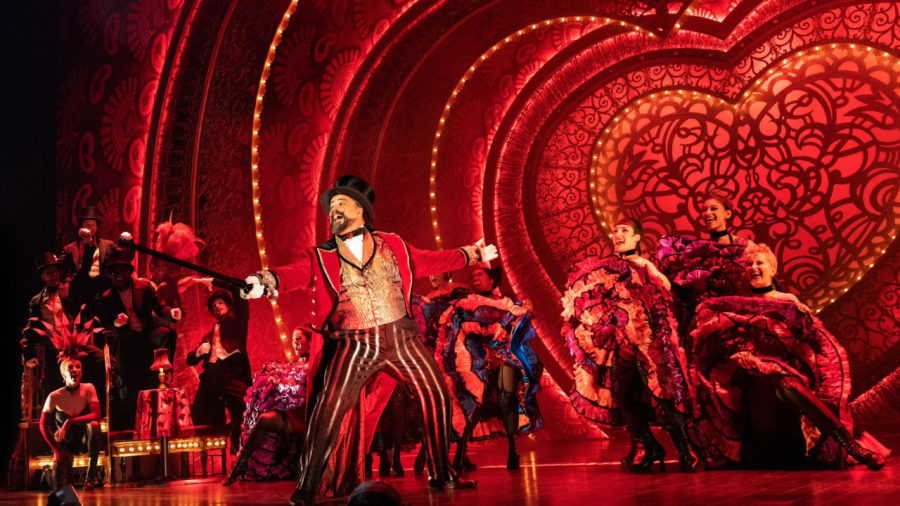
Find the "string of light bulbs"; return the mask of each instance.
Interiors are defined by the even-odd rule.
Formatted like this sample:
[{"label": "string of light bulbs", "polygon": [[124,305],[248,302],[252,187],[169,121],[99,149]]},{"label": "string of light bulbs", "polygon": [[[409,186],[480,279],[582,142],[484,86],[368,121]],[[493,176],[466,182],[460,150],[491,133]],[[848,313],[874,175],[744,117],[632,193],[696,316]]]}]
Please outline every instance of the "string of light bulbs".
[{"label": "string of light bulbs", "polygon": [[[260,140],[259,133],[261,122],[261,113],[263,106],[263,100],[267,89],[266,82],[271,74],[271,66],[275,59],[276,50],[282,39],[283,33],[287,29],[291,16],[297,8],[298,0],[292,0],[285,12],[270,45],[262,72],[256,97],[255,104],[251,142],[251,166],[252,196],[256,238],[261,265],[263,269],[268,269],[269,261],[265,251],[266,245],[265,241],[260,201],[259,170],[259,148]],[[283,320],[280,307],[275,299],[271,299],[270,303],[274,314],[277,330],[283,345],[286,357],[290,360],[293,356],[292,343],[288,336],[287,330]]]},{"label": "string of light bulbs", "polygon": [[499,41],[477,59],[469,68],[455,86],[442,111],[436,130],[432,150],[429,191],[431,218],[434,235],[438,249],[443,249],[437,208],[436,195],[437,191],[436,178],[438,167],[438,156],[441,138],[447,120],[458,95],[463,89],[466,83],[485,62],[499,50],[519,37],[538,29],[569,22],[596,22],[601,19],[604,25],[617,25],[629,28],[629,33],[638,32],[644,33],[650,37],[654,37],[653,33],[634,24],[609,18],[600,18],[594,16],[570,16],[551,19],[535,23],[516,31]]}]

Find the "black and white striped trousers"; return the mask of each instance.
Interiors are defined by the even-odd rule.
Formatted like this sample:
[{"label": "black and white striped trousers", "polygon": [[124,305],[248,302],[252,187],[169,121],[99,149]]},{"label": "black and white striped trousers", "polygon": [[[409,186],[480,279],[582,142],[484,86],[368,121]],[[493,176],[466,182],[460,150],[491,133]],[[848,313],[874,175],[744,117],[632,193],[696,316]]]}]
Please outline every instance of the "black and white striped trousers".
[{"label": "black and white striped trousers", "polygon": [[452,405],[442,374],[432,355],[419,339],[415,321],[407,317],[395,322],[370,329],[334,331],[329,336],[337,341],[337,348],[333,359],[326,372],[324,389],[310,419],[304,449],[301,456],[298,489],[315,493],[340,435],[341,421],[358,403],[361,391],[375,373],[384,372],[415,393],[421,404],[421,411],[424,416],[429,478],[447,481],[456,478],[449,457]]}]

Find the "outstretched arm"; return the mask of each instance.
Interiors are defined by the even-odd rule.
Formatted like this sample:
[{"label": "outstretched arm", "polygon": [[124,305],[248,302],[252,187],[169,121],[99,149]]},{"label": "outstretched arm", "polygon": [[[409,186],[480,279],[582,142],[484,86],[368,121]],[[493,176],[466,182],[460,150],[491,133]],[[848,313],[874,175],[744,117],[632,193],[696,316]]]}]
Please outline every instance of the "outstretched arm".
[{"label": "outstretched arm", "polygon": [[250,290],[241,290],[241,297],[247,299],[255,299],[266,295],[271,296],[276,293],[284,293],[308,286],[310,280],[314,253],[310,250],[303,253],[300,259],[296,262],[273,269],[265,269],[250,275],[245,280],[250,286]]},{"label": "outstretched arm", "polygon": [[462,268],[477,262],[489,262],[497,257],[496,247],[492,245],[485,245],[483,239],[472,245],[464,246],[455,250],[433,251],[418,249],[407,243],[413,270],[416,276],[423,276],[436,275]]}]

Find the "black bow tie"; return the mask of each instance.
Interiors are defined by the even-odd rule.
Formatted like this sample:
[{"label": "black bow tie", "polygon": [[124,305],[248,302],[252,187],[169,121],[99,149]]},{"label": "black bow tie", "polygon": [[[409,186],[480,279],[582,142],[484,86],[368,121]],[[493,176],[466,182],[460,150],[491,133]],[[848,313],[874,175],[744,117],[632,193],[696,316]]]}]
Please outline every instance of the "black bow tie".
[{"label": "black bow tie", "polygon": [[346,241],[354,237],[364,235],[368,232],[365,226],[361,226],[356,229],[351,231],[344,234],[337,235],[344,241]]}]

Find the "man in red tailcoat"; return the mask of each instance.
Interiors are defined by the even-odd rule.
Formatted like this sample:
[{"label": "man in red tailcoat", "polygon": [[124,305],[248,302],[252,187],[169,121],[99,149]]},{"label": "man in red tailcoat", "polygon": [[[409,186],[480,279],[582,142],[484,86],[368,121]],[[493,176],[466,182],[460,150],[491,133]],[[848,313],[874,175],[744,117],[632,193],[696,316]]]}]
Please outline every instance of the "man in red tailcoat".
[{"label": "man in red tailcoat", "polygon": [[[333,237],[321,246],[311,249],[296,263],[256,273],[245,280],[252,286],[243,296],[254,298],[307,287],[312,296],[311,320],[314,330],[335,343],[334,357],[326,371],[324,389],[311,415],[306,442],[301,458],[299,484],[291,499],[291,505],[312,505],[327,466],[343,460],[332,455],[341,437],[342,422],[358,404],[361,392],[369,379],[380,371],[388,374],[418,396],[425,421],[430,488],[474,488],[476,482],[457,478],[449,459],[451,401],[439,368],[432,355],[420,341],[410,307],[413,279],[463,268],[471,263],[496,259],[496,248],[481,243],[447,251],[425,251],[416,249],[394,234],[373,231],[374,192],[368,183],[356,176],[344,176],[321,197],[321,205],[329,215]],[[321,355],[311,356],[310,377],[314,377]],[[346,469],[333,469],[334,473],[354,472]]]}]

